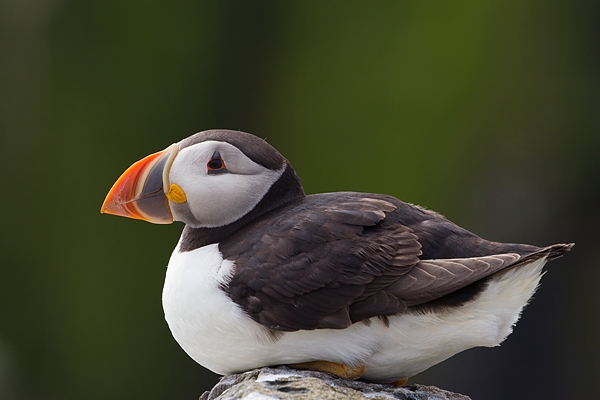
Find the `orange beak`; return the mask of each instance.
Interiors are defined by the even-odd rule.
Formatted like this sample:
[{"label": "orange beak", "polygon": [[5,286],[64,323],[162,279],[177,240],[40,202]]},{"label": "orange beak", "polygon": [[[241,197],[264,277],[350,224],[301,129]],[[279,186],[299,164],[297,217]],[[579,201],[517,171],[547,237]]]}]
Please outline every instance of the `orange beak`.
[{"label": "orange beak", "polygon": [[174,144],[163,151],[150,155],[135,163],[124,172],[109,191],[101,208],[101,212],[130,218],[144,220],[152,223],[163,224],[173,223],[173,218],[167,196],[170,189],[168,178],[170,168],[178,150],[178,146]]}]

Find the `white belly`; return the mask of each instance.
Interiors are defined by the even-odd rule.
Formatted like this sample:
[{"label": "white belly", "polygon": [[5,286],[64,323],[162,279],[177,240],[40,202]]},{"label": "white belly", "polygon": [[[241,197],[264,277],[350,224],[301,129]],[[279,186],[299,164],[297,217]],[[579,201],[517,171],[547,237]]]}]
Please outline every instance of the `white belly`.
[{"label": "white belly", "polygon": [[522,310],[538,285],[545,260],[540,260],[497,276],[477,299],[461,307],[438,313],[423,313],[405,314],[389,318],[390,326],[386,327],[378,318],[372,319],[371,324],[357,323],[343,330],[322,329],[310,331],[287,332],[275,338],[266,328],[250,319],[218,286],[228,280],[235,266],[222,258],[217,245],[213,244],[182,254],[176,248],[170,260],[163,291],[163,305],[167,322],[177,342],[198,363],[219,374],[229,374],[263,366],[322,360],[348,364],[363,363],[365,367],[364,379],[388,382],[412,376],[463,350],[473,347],[498,345],[510,333]]}]

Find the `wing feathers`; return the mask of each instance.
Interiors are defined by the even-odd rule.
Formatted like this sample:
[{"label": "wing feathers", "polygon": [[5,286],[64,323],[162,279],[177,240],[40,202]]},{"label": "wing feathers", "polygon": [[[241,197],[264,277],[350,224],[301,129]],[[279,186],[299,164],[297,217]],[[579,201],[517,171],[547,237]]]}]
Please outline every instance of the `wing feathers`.
[{"label": "wing feathers", "polygon": [[[361,320],[405,312],[410,307],[424,305],[443,299],[450,299],[443,304],[458,304],[478,293],[473,284],[501,270],[519,265],[537,257],[558,257],[570,249],[571,245],[556,245],[541,249],[533,246],[500,244],[486,241],[460,228],[438,215],[385,196],[350,193],[311,196],[281,209],[275,214],[257,221],[221,242],[219,247],[225,258],[235,262],[235,271],[230,281],[221,287],[253,320],[271,328],[284,331],[306,330],[322,328],[341,329]],[[447,298],[455,293],[461,294],[459,300]],[[425,259],[437,254],[447,258]]]},{"label": "wing feathers", "polygon": [[439,298],[512,265],[521,257],[515,253],[489,256],[457,259],[435,260],[422,260],[404,277],[396,282],[387,289],[401,298],[410,306],[416,305]]}]

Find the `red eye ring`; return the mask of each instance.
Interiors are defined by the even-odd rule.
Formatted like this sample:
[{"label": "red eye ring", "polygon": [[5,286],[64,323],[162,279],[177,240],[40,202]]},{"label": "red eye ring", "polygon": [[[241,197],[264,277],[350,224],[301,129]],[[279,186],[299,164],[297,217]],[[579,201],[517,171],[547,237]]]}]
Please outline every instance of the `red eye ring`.
[{"label": "red eye ring", "polygon": [[228,172],[226,165],[224,161],[219,152],[220,151],[215,151],[210,159],[207,164],[207,172],[212,175],[217,174]]}]

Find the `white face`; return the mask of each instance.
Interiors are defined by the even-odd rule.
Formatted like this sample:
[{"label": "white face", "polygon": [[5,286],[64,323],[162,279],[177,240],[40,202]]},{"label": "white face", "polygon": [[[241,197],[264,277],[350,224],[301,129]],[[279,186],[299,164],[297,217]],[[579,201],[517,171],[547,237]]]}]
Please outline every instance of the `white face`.
[{"label": "white face", "polygon": [[[169,201],[174,220],[183,222],[193,227],[203,227],[212,228],[226,225],[239,219],[252,210],[269,190],[272,185],[284,173],[285,165],[279,170],[271,170],[260,165],[251,160],[236,147],[226,142],[206,141],[185,148],[178,153],[169,171],[169,183],[179,185],[186,195],[187,201],[180,204]],[[227,172],[210,174],[208,165],[216,151],[220,154]]]}]

